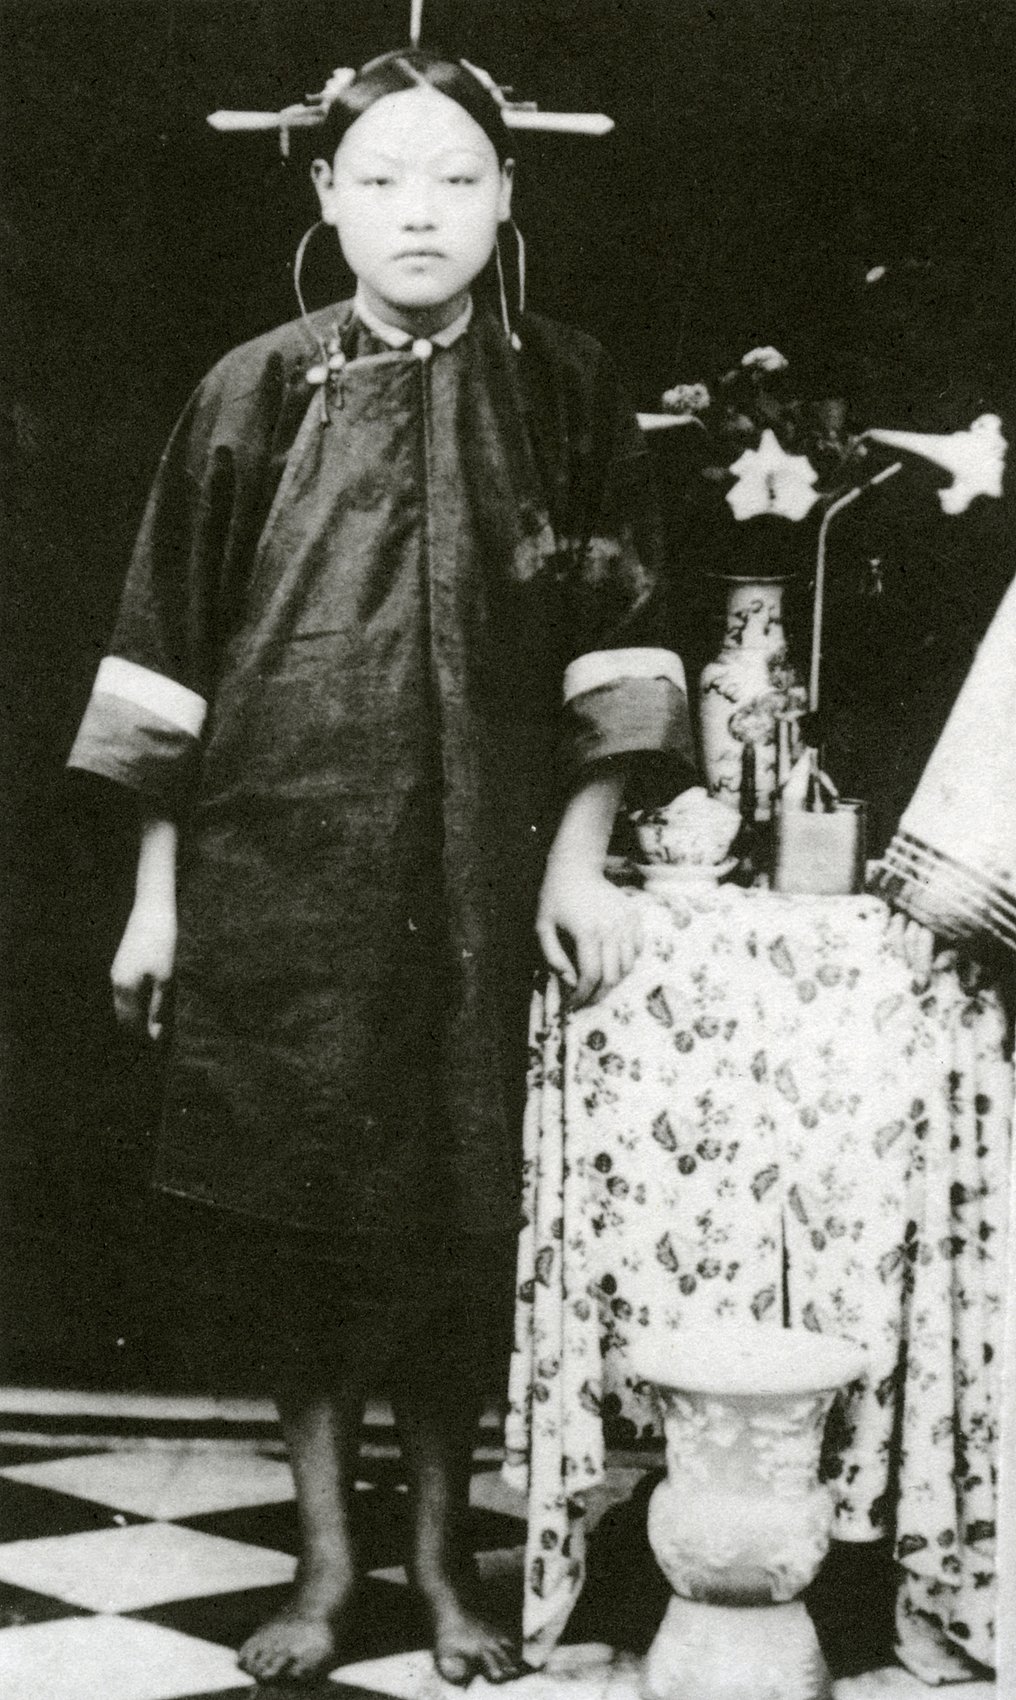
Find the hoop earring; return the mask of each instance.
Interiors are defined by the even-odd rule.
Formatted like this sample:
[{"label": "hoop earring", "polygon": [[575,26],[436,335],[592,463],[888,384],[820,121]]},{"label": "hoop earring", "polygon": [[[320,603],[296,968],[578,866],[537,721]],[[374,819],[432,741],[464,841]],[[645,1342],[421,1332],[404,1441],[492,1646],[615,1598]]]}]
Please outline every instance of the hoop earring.
[{"label": "hoop earring", "polygon": [[[317,232],[325,227],[328,221],[319,219],[306,231],[300,241],[294,258],[293,281],[301,322],[318,349],[318,361],[309,367],[305,375],[308,383],[318,388],[321,398],[322,426],[330,422],[328,387],[331,380],[337,379],[346,363],[346,358],[339,345],[337,333],[328,344],[314,326],[308,313],[302,289],[302,269],[308,246]],[[341,383],[338,395],[338,406],[342,406]]]},{"label": "hoop earring", "polygon": [[518,283],[518,310],[520,317],[524,314],[526,297],[526,252],[525,243],[520,229],[517,223],[513,219],[509,221],[516,240],[516,256]]},{"label": "hoop earring", "polygon": [[318,345],[323,360],[328,360],[325,344],[311,323],[311,319],[301,286],[302,269],[304,269],[304,260],[313,236],[318,235],[319,229],[325,229],[325,219],[319,218],[301,235],[292,266],[292,286],[296,292],[296,303],[304,328]]},{"label": "hoop earring", "polygon": [[[517,332],[513,329],[508,304],[503,261],[500,243],[500,231],[495,241],[494,250],[500,309],[504,333],[507,341],[515,352],[520,352],[522,345],[521,340]],[[517,228],[513,225],[519,247],[520,270],[519,309],[521,313],[524,303],[524,287],[525,265],[524,246]]]}]

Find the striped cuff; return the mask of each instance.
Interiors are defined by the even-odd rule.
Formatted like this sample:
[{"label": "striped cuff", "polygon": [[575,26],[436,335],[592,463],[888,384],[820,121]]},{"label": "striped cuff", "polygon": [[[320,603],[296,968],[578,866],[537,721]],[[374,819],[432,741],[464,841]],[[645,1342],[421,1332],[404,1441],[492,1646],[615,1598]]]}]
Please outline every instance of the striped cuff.
[{"label": "striped cuff", "polygon": [[563,767],[569,785],[579,783],[590,768],[613,757],[634,758],[626,799],[629,808],[651,808],[668,802],[695,779],[695,763],[687,698],[670,677],[634,677],[627,676],[572,696],[564,707]]},{"label": "striped cuff", "polygon": [[159,803],[177,805],[185,795],[192,773],[207,712],[203,697],[166,676],[113,655],[104,659],[68,760],[68,767],[91,772],[130,788]]},{"label": "striped cuff", "polygon": [[1016,949],[1016,896],[988,874],[930,846],[913,834],[899,830],[885,852],[873,887],[895,907],[902,910],[943,937],[959,940],[989,933],[1010,949]]},{"label": "striped cuff", "polygon": [[164,675],[118,656],[106,656],[100,664],[95,681],[94,693],[114,696],[194,737],[200,736],[207,713],[207,702],[199,694]]}]

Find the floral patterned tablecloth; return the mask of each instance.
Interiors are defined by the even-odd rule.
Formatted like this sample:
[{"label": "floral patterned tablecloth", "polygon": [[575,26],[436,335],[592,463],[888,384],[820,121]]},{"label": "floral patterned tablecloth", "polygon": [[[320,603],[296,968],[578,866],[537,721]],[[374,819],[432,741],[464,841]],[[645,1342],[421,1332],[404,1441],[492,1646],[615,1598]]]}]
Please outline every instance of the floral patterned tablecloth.
[{"label": "floral patterned tablecloth", "polygon": [[630,1348],[641,1330],[676,1331],[696,1322],[753,1319],[762,1326],[798,1325],[860,1338],[870,1349],[867,1377],[833,1408],[824,1469],[834,1488],[838,1538],[870,1540],[893,1529],[904,1578],[898,1610],[901,1658],[918,1674],[939,1682],[993,1661],[995,1483],[1012,1093],[1011,1051],[1003,1002],[985,971],[946,952],[921,993],[890,940],[887,910],[879,898],[806,898],[692,885],[665,903],[642,893],[648,942],[635,971],[601,1004],[563,1017],[556,981],[534,1000],[525,1142],[525,1200],[507,1436],[507,1476],[529,1494],[524,1634],[530,1659],[539,1664],[561,1632],[582,1584],[583,1496],[605,1479],[605,1449],[660,1433],[652,1393],[631,1371]]}]

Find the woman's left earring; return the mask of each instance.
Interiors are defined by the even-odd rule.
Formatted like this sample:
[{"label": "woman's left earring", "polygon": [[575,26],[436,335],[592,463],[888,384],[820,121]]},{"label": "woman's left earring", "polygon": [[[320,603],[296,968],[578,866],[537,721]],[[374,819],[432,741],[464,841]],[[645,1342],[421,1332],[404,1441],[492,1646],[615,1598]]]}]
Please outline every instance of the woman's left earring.
[{"label": "woman's left earring", "polygon": [[[520,352],[522,345],[521,339],[513,327],[509,310],[499,231],[494,250],[501,316],[506,339],[515,352]],[[510,221],[516,237],[517,248],[518,310],[520,316],[524,312],[525,300],[525,245],[517,225]]]}]

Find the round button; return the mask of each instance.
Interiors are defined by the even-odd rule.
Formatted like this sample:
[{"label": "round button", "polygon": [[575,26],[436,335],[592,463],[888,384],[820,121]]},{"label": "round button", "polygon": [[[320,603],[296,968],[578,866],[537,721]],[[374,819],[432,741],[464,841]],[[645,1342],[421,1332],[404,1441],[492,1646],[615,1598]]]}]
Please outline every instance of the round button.
[{"label": "round button", "polygon": [[414,341],[412,345],[412,352],[419,360],[426,360],[430,358],[433,352],[433,344],[427,339],[421,338]]}]

